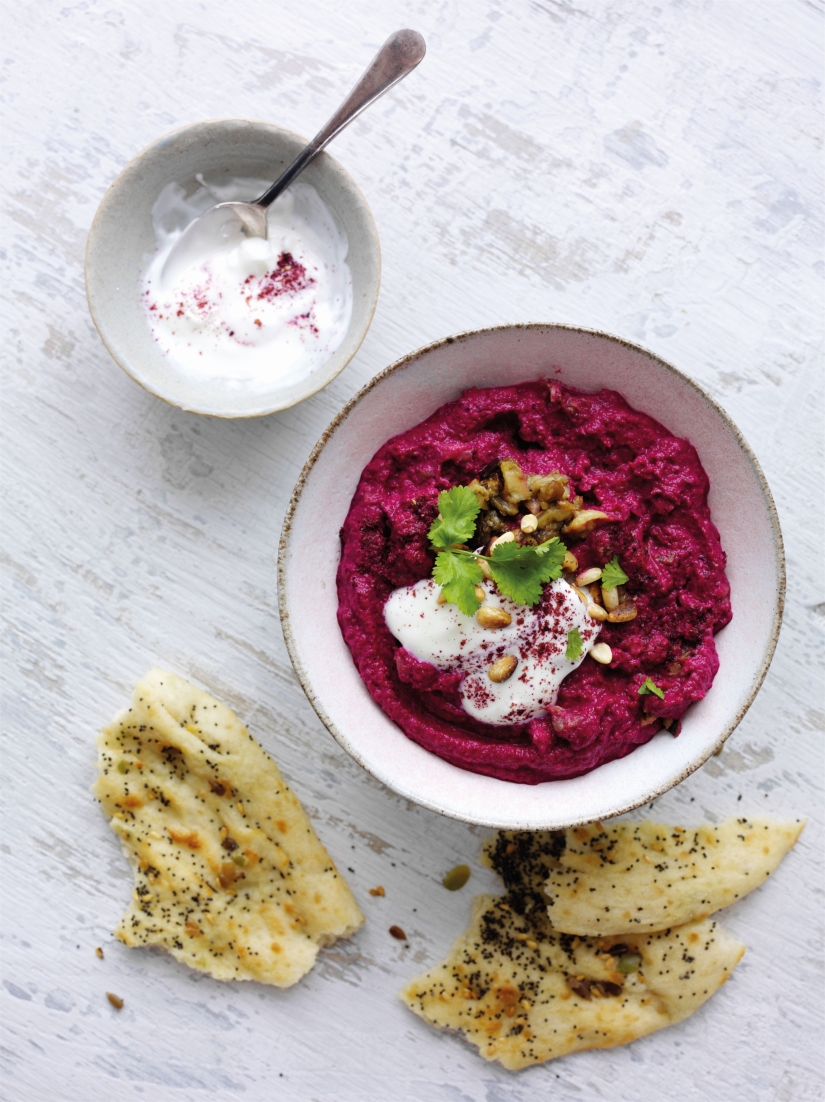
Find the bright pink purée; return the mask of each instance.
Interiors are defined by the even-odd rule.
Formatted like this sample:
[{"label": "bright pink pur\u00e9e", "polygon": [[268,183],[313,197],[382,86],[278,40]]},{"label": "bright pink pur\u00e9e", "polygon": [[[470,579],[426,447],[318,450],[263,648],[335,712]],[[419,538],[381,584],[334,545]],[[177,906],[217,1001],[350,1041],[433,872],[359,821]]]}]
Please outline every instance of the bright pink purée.
[{"label": "bright pink pur\u00e9e", "polygon": [[[708,480],[694,448],[646,415],[630,408],[618,393],[606,390],[587,395],[553,382],[539,381],[515,386],[468,391],[417,426],[385,443],[364,470],[341,533],[342,553],[338,572],[339,624],[359,672],[375,701],[410,738],[456,766],[500,778],[529,784],[581,775],[650,741],[664,717],[674,719],[673,733],[687,707],[707,694],[719,665],[713,635],[732,618],[724,556],[707,504]],[[607,668],[588,658],[563,681],[558,699],[547,716],[516,727],[490,726],[474,720],[459,706],[457,673],[445,673],[415,659],[394,640],[383,621],[383,605],[392,590],[431,575],[433,563],[427,532],[436,515],[439,491],[470,482],[489,462],[508,457],[516,459],[527,473],[543,474],[558,469],[571,479],[571,491],[583,495],[585,508],[597,508],[618,519],[569,544],[583,570],[617,556],[629,580],[625,590],[638,606],[638,618],[627,623],[604,623],[598,640],[610,644],[614,660]],[[665,699],[637,693],[647,676],[665,691]]]}]

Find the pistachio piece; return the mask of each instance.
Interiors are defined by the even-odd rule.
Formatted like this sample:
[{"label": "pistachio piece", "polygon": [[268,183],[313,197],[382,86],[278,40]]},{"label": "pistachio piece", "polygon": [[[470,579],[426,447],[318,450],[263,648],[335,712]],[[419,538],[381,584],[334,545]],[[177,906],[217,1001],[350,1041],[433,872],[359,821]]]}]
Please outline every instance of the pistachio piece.
[{"label": "pistachio piece", "polygon": [[443,878],[442,883],[445,888],[450,891],[456,891],[461,889],[468,881],[471,875],[471,871],[468,865],[464,864],[460,864],[449,871]]}]

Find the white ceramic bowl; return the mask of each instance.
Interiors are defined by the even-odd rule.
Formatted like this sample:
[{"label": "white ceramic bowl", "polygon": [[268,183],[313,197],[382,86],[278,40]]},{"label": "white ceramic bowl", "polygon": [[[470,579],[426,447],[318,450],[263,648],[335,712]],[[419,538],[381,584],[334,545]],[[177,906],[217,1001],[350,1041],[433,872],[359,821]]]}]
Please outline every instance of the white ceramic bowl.
[{"label": "white ceramic bowl", "polygon": [[307,143],[301,136],[268,123],[239,120],[218,120],[198,123],[168,134],[143,150],[123,170],[102,199],[88,237],[86,255],[86,285],[90,311],[101,338],[116,362],[145,389],[170,403],[190,411],[222,417],[258,417],[290,407],[322,389],[346,366],[364,339],[372,319],[380,286],[380,249],[376,228],[365,198],[341,165],[325,152],[318,156],[300,178],[315,187],[348,239],[353,288],[353,314],[344,341],[326,363],[300,383],[245,394],[241,391],[228,398],[224,386],[193,382],[177,371],[152,337],[140,299],[139,283],[146,259],[156,248],[151,209],[162,188],[174,180],[193,193],[199,186],[195,174],[211,177],[234,176],[275,180]]},{"label": "white ceramic bowl", "polygon": [[[653,799],[688,776],[721,747],[751,704],[770,663],[779,631],[784,591],[784,564],[781,534],[772,497],[754,454],[723,410],[691,380],[652,353],[614,337],[583,329],[550,325],[523,325],[483,330],[450,337],[399,360],[362,389],[334,420],[312,452],[294,492],[282,534],[279,563],[280,609],[288,649],[298,676],[318,715],[343,748],[380,781],[400,794],[435,811],[473,823],[517,829],[560,828],[618,815]],[[623,759],[608,763],[581,777],[526,786],[457,769],[407,738],[372,700],[358,674],[338,626],[335,576],[339,557],[339,532],[364,465],[387,439],[415,425],[466,388],[513,384],[545,376],[590,392],[606,387],[619,391],[632,406],[660,420],[670,431],[693,442],[710,479],[710,507],[728,557],[727,570],[732,592],[733,621],[715,636],[721,666],[708,696],[688,710],[678,739],[663,731]]]}]

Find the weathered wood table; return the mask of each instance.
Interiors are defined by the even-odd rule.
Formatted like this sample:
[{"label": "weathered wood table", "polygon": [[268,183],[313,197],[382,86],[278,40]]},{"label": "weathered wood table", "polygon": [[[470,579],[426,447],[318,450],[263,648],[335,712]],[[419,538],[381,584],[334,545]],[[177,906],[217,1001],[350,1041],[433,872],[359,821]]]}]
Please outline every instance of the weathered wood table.
[{"label": "weathered wood table", "polygon": [[[822,5],[814,0],[580,0],[282,1],[267,5],[147,0],[30,1],[7,6],[4,62],[5,302],[5,572],[3,1097],[13,1102],[215,1100],[497,1102],[555,1098],[631,1102],[799,1102],[820,1097],[816,1048],[823,984],[816,942],[822,738],[814,694],[822,649],[822,516],[817,399],[822,263],[820,160]],[[401,354],[454,331],[521,320],[562,321],[604,329],[648,346],[701,382],[732,414],[758,455],[778,502],[789,556],[789,601],[779,649],[761,694],[723,753],[655,805],[655,814],[679,823],[719,819],[734,811],[810,817],[802,840],[769,884],[725,914],[725,924],[750,947],[731,981],[692,1020],[621,1049],[585,1053],[513,1076],[414,1018],[394,996],[404,980],[441,956],[467,919],[472,893],[495,885],[476,860],[484,833],[408,805],[364,775],[322,728],[293,675],[279,628],[274,560],[284,507],[305,458],[333,414],[365,381]],[[385,277],[374,324],[358,356],[328,390],[290,411],[258,421],[222,422],[185,414],[144,393],[111,362],[88,317],[83,280],[84,240],[98,201],[123,164],[163,131],[215,116],[266,118],[312,135],[389,32],[407,23],[424,32],[430,52],[419,70],[340,137],[332,150],[364,189],[381,233]],[[315,970],[292,991],[212,982],[158,953],[126,950],[110,936],[133,885],[123,857],[91,795],[95,730],[127,701],[135,679],[156,662],[198,681],[235,708],[288,775],[368,916],[357,937],[323,953]],[[462,860],[474,866],[469,887],[452,895],[439,885],[443,872]],[[411,935],[404,945],[387,935],[394,922]],[[108,989],[126,1000],[119,1013],[104,998]]]}]

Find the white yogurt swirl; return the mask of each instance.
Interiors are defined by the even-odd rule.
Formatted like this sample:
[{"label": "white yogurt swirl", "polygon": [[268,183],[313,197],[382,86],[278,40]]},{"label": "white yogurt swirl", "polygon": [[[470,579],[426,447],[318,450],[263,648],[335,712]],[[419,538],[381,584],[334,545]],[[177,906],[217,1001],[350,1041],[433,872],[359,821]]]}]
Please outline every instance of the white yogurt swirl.
[{"label": "white yogurt swirl", "polygon": [[182,187],[173,183],[162,190],[152,209],[157,249],[146,271],[141,292],[152,333],[177,370],[207,380],[224,379],[228,386],[261,391],[297,383],[322,365],[342,343],[348,329],[352,310],[352,279],[346,260],[348,244],[314,187],[301,181],[294,184],[268,209],[268,239],[244,237],[238,224],[228,236],[225,229],[206,236],[203,252],[188,269],[169,278],[163,267],[185,228],[198,216],[221,200],[254,198],[268,187],[266,180],[232,179],[220,185],[206,185],[187,199]]},{"label": "white yogurt swirl", "polygon": [[[574,587],[561,578],[546,585],[541,605],[534,608],[518,605],[500,594],[491,582],[483,583],[487,594],[484,606],[501,607],[511,615],[511,624],[501,628],[483,628],[474,617],[465,615],[453,603],[438,604],[440,589],[431,578],[394,590],[384,606],[384,617],[391,634],[417,659],[444,671],[460,671],[464,676],[459,688],[463,709],[474,718],[490,724],[513,725],[544,715],[548,707],[555,703],[562,680],[579,666],[598,638],[600,624],[589,616]],[[514,655],[519,662],[509,679],[498,683],[491,681],[487,673],[493,662],[505,655]],[[580,656],[573,660],[565,658],[569,631],[577,628],[583,643]]]}]

